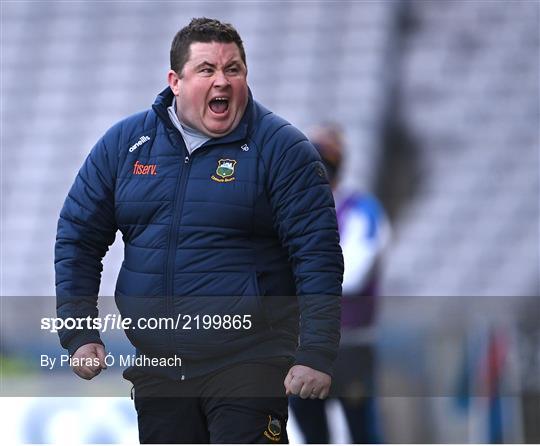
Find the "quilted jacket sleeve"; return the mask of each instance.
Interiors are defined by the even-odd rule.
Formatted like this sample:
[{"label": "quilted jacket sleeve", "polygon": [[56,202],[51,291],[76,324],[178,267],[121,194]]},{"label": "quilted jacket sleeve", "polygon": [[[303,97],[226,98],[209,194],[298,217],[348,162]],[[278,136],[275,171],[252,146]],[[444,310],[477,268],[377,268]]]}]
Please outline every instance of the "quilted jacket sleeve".
[{"label": "quilted jacket sleeve", "polygon": [[[57,316],[61,318],[77,318],[96,317],[98,313],[97,301],[102,269],[102,260],[109,246],[113,243],[117,229],[114,216],[114,184],[116,172],[117,156],[108,151],[108,146],[113,147],[116,139],[113,131],[109,131],[94,147],[81,168],[69,192],[61,211],[58,224],[55,251],[56,292],[57,300]],[[101,343],[98,330],[80,329],[66,330],[59,330],[61,344],[71,355],[81,346],[92,342]]]},{"label": "quilted jacket sleeve", "polygon": [[277,132],[271,145],[274,153],[271,163],[268,167],[268,189],[276,227],[282,244],[287,248],[295,277],[300,313],[300,332],[299,347],[296,354],[296,363],[329,373],[336,356],[340,337],[340,308],[341,286],[343,274],[343,259],[340,245],[333,197],[319,156],[315,149],[302,134],[291,126],[287,125]]}]

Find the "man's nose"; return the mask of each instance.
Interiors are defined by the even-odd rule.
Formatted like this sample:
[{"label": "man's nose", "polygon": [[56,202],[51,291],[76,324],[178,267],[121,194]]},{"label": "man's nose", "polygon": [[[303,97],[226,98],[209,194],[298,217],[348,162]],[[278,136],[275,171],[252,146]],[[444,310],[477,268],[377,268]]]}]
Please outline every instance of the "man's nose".
[{"label": "man's nose", "polygon": [[214,82],[214,86],[218,86],[218,87],[231,85],[230,84],[230,82],[224,71],[220,70],[217,70],[215,76]]}]

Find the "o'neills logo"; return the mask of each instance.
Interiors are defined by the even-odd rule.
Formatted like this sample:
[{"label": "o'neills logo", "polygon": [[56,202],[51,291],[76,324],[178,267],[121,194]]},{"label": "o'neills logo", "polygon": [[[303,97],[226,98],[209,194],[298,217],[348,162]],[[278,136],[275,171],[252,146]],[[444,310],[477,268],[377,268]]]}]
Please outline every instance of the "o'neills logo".
[{"label": "o'neills logo", "polygon": [[155,164],[141,164],[138,160],[134,163],[133,174],[136,175],[156,175],[157,173],[157,165]]},{"label": "o'neills logo", "polygon": [[138,148],[146,142],[150,140],[150,137],[146,136],[141,136],[138,141],[129,148],[129,152],[132,152]]}]

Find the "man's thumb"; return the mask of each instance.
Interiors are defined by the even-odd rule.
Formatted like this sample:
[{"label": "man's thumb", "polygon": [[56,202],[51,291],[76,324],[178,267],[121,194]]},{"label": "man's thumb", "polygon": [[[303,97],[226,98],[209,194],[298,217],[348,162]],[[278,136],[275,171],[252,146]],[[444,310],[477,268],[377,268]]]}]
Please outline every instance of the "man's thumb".
[{"label": "man's thumb", "polygon": [[96,345],[95,349],[96,353],[96,355],[98,358],[102,369],[107,369],[107,367],[105,363],[105,350],[103,346],[101,345]]}]

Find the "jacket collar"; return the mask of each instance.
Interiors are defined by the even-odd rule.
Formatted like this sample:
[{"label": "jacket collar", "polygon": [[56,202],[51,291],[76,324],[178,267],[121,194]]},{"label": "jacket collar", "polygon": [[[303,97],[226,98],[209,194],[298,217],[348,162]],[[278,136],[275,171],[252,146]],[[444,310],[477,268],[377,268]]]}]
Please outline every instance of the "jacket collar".
[{"label": "jacket collar", "polygon": [[[253,108],[254,108],[251,90],[248,87],[248,103],[242,119],[235,129],[231,133],[219,138],[213,138],[206,142],[203,146],[208,146],[216,144],[228,143],[246,139],[252,122]],[[178,131],[170,119],[167,109],[172,103],[174,95],[170,87],[166,87],[163,91],[159,93],[154,102],[152,108],[159,117],[165,124],[168,127]]]}]

